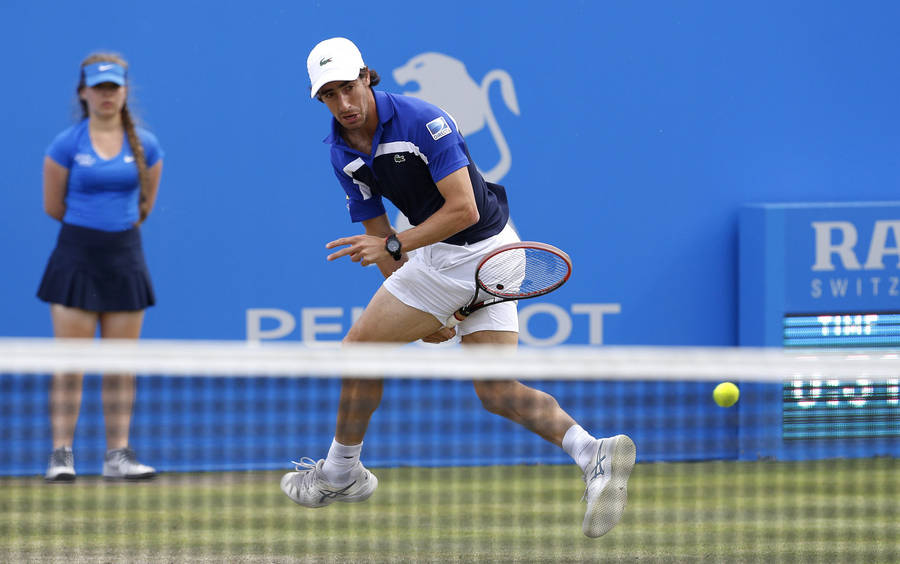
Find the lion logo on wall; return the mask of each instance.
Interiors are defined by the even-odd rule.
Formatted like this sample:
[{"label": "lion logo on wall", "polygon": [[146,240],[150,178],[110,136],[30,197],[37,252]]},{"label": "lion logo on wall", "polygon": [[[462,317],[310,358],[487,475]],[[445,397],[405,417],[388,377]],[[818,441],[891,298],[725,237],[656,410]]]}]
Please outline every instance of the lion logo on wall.
[{"label": "lion logo on wall", "polygon": [[[498,183],[510,170],[512,159],[508,144],[495,116],[490,103],[489,90],[493,83],[499,83],[503,100],[507,108],[516,115],[520,113],[512,79],[506,71],[494,69],[488,72],[478,85],[470,75],[462,61],[449,56],[434,52],[427,52],[415,56],[402,66],[393,70],[393,78],[402,87],[412,82],[418,83],[418,91],[404,91],[403,94],[417,97],[442,108],[454,119],[461,134],[465,136],[482,130],[486,125],[498,149],[500,159],[493,167],[486,171],[476,164],[487,182]],[[398,213],[396,227],[401,230],[410,226],[406,217]]]},{"label": "lion logo on wall", "polygon": [[485,180],[497,183],[509,170],[512,162],[510,150],[502,131],[499,126],[490,103],[489,90],[493,83],[499,83],[503,100],[508,109],[516,115],[520,113],[512,79],[505,70],[492,70],[488,72],[479,84],[472,79],[461,61],[441,53],[430,52],[417,55],[392,72],[394,79],[401,87],[413,81],[419,85],[419,91],[404,91],[403,94],[417,97],[440,107],[452,116],[463,136],[482,130],[486,125],[498,149],[500,160],[492,168],[485,170],[479,166]]}]

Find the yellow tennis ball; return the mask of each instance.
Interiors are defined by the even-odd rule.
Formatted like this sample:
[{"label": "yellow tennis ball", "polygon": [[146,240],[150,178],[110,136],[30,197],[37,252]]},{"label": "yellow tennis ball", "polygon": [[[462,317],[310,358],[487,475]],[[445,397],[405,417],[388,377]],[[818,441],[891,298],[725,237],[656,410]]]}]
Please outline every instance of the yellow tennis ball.
[{"label": "yellow tennis ball", "polygon": [[725,382],[717,385],[713,392],[713,399],[720,407],[729,407],[735,404],[739,398],[739,390],[737,386],[730,382]]}]

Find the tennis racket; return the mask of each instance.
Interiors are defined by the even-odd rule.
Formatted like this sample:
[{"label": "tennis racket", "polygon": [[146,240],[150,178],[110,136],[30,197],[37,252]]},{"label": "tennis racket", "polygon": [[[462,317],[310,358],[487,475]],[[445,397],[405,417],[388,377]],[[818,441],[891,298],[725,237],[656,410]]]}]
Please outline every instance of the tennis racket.
[{"label": "tennis racket", "polygon": [[572,263],[568,255],[560,249],[545,243],[525,241],[504,245],[494,250],[480,261],[475,273],[476,291],[472,301],[449,317],[445,323],[446,328],[454,327],[474,312],[487,306],[508,301],[532,298],[548,294],[563,285],[570,277],[572,270]]}]

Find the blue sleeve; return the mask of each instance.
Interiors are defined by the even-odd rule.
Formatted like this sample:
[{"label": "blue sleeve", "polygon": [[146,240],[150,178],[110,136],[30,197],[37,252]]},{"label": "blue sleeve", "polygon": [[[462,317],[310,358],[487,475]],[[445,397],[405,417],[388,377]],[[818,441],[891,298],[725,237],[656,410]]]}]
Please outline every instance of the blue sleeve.
[{"label": "blue sleeve", "polygon": [[164,157],[164,153],[159,144],[158,140],[154,134],[144,129],[138,129],[139,138],[144,149],[146,163],[148,168],[153,166]]},{"label": "blue sleeve", "polygon": [[420,116],[420,123],[414,132],[414,141],[428,160],[428,165],[433,181],[436,183],[453,172],[470,164],[464,148],[464,140],[458,129],[457,125],[450,115],[436,107],[431,114],[423,112]]},{"label": "blue sleeve", "polygon": [[70,127],[65,130],[56,136],[47,149],[45,154],[58,164],[68,169],[72,167],[74,155],[77,148],[77,140],[74,134],[75,127]]},{"label": "blue sleeve", "polygon": [[377,217],[386,213],[386,211],[380,194],[372,193],[368,187],[364,185],[358,184],[333,161],[332,162],[334,172],[346,195],[347,207],[353,222],[359,222]]}]

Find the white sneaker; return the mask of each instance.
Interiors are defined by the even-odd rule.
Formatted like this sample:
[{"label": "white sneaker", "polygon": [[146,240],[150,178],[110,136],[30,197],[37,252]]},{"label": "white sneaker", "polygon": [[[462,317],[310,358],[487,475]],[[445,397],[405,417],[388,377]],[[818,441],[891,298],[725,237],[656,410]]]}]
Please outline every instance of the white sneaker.
[{"label": "white sneaker", "polygon": [[69,447],[61,447],[52,451],[45,476],[45,480],[49,482],[70,482],[75,480],[76,475],[74,467],[74,458],[72,449]]},{"label": "white sneaker", "polygon": [[156,474],[156,470],[152,467],[139,463],[136,458],[134,451],[127,447],[107,451],[104,460],[102,474],[105,479],[122,479],[131,480],[148,479],[153,478]]},{"label": "white sneaker", "polygon": [[298,462],[293,462],[297,471],[288,473],[283,476],[280,483],[281,489],[291,500],[300,505],[312,508],[323,507],[336,501],[352,503],[364,501],[370,497],[378,485],[378,479],[360,463],[351,471],[352,481],[346,486],[335,486],[325,482],[322,470],[325,460],[321,459],[317,462],[310,458],[304,457]]},{"label": "white sneaker", "polygon": [[617,436],[597,440],[596,450],[591,463],[585,471],[583,478],[586,484],[586,488],[583,499],[587,501],[587,508],[583,523],[583,532],[587,537],[596,538],[608,533],[619,521],[624,511],[627,499],[627,482],[635,464],[636,450],[634,442],[627,435],[615,435]]}]

